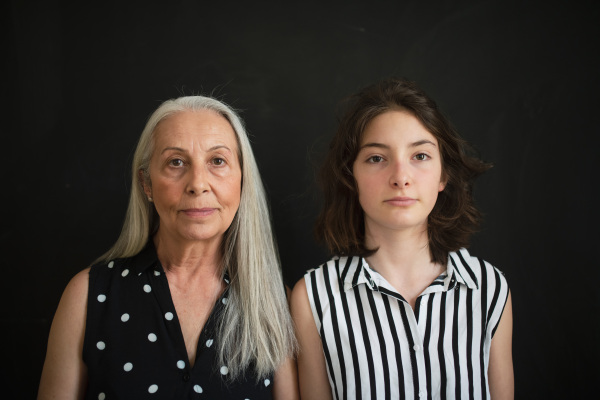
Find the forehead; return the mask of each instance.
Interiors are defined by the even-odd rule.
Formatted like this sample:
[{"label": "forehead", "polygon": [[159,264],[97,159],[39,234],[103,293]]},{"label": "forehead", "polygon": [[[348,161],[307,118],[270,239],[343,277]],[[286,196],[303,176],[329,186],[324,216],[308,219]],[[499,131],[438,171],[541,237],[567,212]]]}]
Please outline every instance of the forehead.
[{"label": "forehead", "polygon": [[178,112],[167,117],[159,122],[155,128],[154,137],[155,145],[158,147],[176,145],[184,148],[200,146],[202,148],[207,146],[211,147],[217,144],[221,144],[229,147],[232,151],[237,152],[237,138],[236,134],[228,120],[216,111],[204,109],[202,110],[189,110]]},{"label": "forehead", "polygon": [[427,140],[432,142],[437,146],[438,142],[436,137],[424,126],[418,118],[408,111],[402,110],[392,110],[379,114],[367,123],[362,133],[360,142],[362,147],[366,143],[375,141],[377,142],[381,141],[401,143],[403,142],[412,143],[423,140]]}]

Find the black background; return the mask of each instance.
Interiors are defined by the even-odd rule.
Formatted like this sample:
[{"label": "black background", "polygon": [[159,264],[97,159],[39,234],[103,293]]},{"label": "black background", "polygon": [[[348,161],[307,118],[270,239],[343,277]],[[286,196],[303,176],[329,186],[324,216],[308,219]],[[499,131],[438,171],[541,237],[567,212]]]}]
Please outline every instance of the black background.
[{"label": "black background", "polygon": [[212,94],[237,108],[245,120],[269,196],[286,283],[291,287],[304,271],[324,261],[328,254],[313,241],[312,226],[319,204],[313,173],[335,129],[337,102],[363,86],[390,75],[413,78],[433,97],[465,138],[496,166],[478,181],[475,197],[487,220],[469,249],[504,271],[512,290],[514,313],[514,356],[517,399],[581,398],[592,394],[600,373],[600,297],[597,252],[599,244],[597,205],[599,125],[599,9],[594,2],[421,1],[265,2],[196,1],[90,2],[22,1],[2,2],[3,84],[1,132],[2,216],[0,243],[0,293],[1,377],[3,398],[33,398],[36,394],[51,320],[62,292],[70,278],[108,248],[118,237],[128,198],[132,152],[148,116],[163,100],[189,94]]}]

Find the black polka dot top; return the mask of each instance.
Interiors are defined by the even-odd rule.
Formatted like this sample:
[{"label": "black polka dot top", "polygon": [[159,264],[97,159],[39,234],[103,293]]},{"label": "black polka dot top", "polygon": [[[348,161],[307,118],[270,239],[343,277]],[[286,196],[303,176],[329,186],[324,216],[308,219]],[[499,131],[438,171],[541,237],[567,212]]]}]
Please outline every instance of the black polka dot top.
[{"label": "black polka dot top", "polygon": [[83,358],[88,370],[88,383],[86,399],[102,400],[123,399],[244,399],[255,400],[272,398],[272,376],[257,380],[251,369],[241,377],[233,382],[227,379],[228,367],[217,363],[216,346],[219,339],[215,334],[216,321],[227,299],[228,287],[215,305],[200,335],[195,362],[192,369],[189,363],[183,337],[164,271],[157,257],[154,246],[151,240],[144,250],[134,257],[116,260],[92,266],[90,272],[86,327],[83,352]]}]

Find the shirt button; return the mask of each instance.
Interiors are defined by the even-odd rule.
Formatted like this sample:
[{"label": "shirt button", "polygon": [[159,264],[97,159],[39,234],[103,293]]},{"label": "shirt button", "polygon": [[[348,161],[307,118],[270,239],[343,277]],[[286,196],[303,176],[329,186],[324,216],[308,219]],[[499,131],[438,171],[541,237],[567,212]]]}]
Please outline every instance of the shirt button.
[{"label": "shirt button", "polygon": [[189,381],[190,377],[190,375],[186,373],[186,374],[183,375],[183,379],[185,382]]},{"label": "shirt button", "polygon": [[427,393],[426,391],[420,391],[419,393],[419,397],[421,398],[425,398]]},{"label": "shirt button", "polygon": [[421,346],[417,344],[416,343],[413,347],[413,348],[415,351],[419,351],[421,350]]}]

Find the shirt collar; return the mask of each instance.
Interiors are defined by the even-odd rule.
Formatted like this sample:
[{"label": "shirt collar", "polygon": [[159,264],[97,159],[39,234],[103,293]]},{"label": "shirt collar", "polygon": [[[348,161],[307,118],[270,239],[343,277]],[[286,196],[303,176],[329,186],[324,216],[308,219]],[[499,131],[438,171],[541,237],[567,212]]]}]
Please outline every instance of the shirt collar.
[{"label": "shirt collar", "polygon": [[[394,291],[396,290],[376,271],[372,269],[362,257],[341,257],[335,261],[339,263],[344,275],[344,291],[347,291],[361,284],[365,284],[369,288],[374,291],[379,291],[380,287]],[[449,253],[446,272],[435,280],[426,291],[431,288],[442,286],[444,291],[454,289],[457,284],[462,284],[471,289],[476,289],[479,287],[477,278],[467,260],[473,261],[466,249],[461,249],[457,252],[453,252]]]},{"label": "shirt collar", "polygon": [[150,268],[155,268],[162,272],[162,267],[159,262],[154,243],[152,239],[149,239],[145,247],[135,256],[131,257],[131,261],[133,270],[138,274],[140,274]]},{"label": "shirt collar", "polygon": [[463,284],[470,289],[478,289],[479,287],[478,280],[469,262],[478,262],[476,258],[471,257],[466,249],[463,248],[456,252],[451,252],[448,257],[447,272],[450,279],[450,285],[449,289],[451,289],[458,283]]},{"label": "shirt collar", "polygon": [[380,286],[386,286],[387,283],[383,277],[376,271],[371,268],[363,257],[350,257],[352,258],[342,257],[337,261],[343,264],[341,266],[345,274],[344,283],[344,291],[347,291],[359,285],[364,284],[372,290],[379,291]]}]

